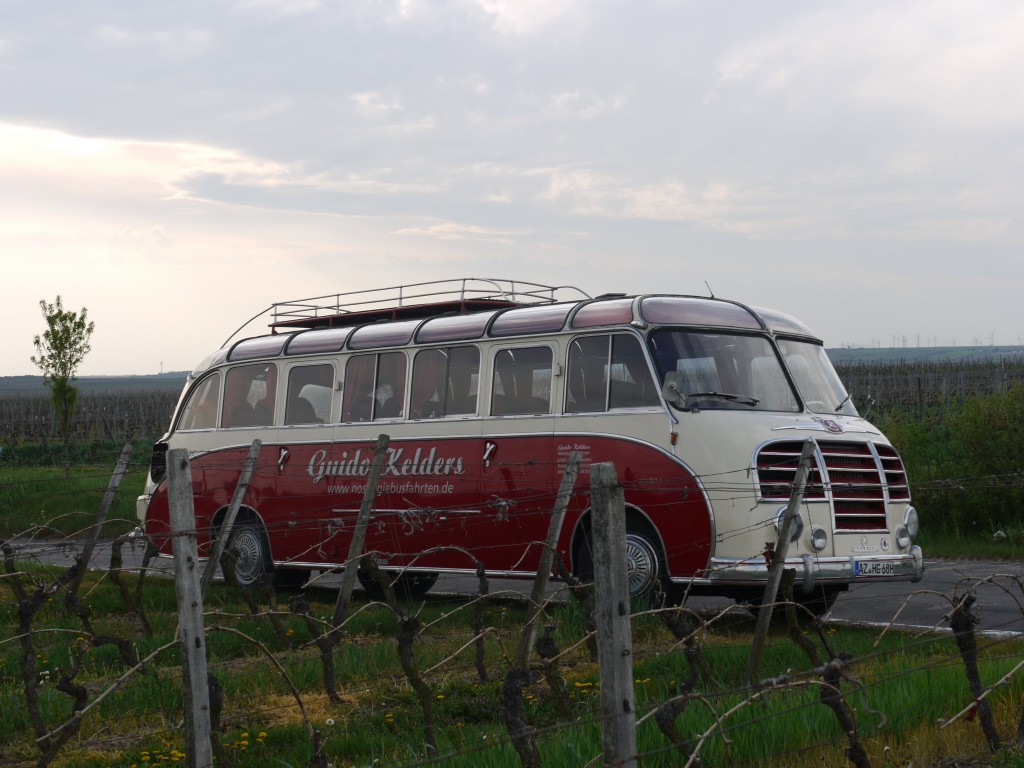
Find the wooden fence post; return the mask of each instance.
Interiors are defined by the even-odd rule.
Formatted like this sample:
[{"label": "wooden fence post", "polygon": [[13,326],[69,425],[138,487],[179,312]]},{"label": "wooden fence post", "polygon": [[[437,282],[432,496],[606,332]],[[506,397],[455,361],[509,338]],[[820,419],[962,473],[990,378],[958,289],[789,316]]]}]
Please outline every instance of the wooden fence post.
[{"label": "wooden fence post", "polygon": [[597,602],[596,611],[601,693],[602,735],[604,766],[636,766],[636,726],[631,651],[631,621],[627,574],[625,513],[623,492],[612,463],[597,463],[590,466],[593,523],[594,565],[594,582]]},{"label": "wooden fence post", "polygon": [[541,556],[530,599],[531,617],[521,635],[516,664],[523,670],[528,670],[529,657],[535,641],[538,618],[541,612],[540,608],[551,572],[558,541],[571,496],[577,479],[582,457],[581,452],[572,452],[569,457],[553,510],[545,543]]},{"label": "wooden fence post", "polygon": [[127,466],[133,451],[133,444],[127,443],[123,448],[113,474],[104,493],[94,526],[90,536],[79,558],[79,562],[74,581],[68,591],[72,594],[77,593],[87,570],[100,535],[101,529],[112,505],[121,482],[127,471]]},{"label": "wooden fence post", "polygon": [[365,542],[366,530],[373,506],[384,461],[386,457],[390,438],[387,434],[380,434],[377,440],[374,456],[364,495],[351,542],[333,617],[332,626],[337,629],[344,622],[350,602],[359,565],[359,559],[362,555]]},{"label": "wooden fence post", "polygon": [[211,553],[208,558],[201,582],[201,595],[205,597],[231,533],[236,516],[248,486],[262,444],[259,439],[255,439],[250,446],[250,450],[228,509],[220,528]]},{"label": "wooden fence post", "polygon": [[192,480],[187,449],[171,449],[168,454],[167,467],[171,532],[174,560],[175,585],[179,620],[179,644],[181,658],[184,705],[186,765],[190,768],[206,768],[213,765],[208,677],[202,597],[198,569],[198,552],[196,538]]},{"label": "wooden fence post", "polygon": [[747,682],[753,686],[758,670],[765,641],[784,568],[794,522],[803,499],[807,478],[816,447],[815,441],[809,437],[804,444],[795,475],[789,503],[784,514],[768,571],[768,579],[757,619],[748,666]]}]

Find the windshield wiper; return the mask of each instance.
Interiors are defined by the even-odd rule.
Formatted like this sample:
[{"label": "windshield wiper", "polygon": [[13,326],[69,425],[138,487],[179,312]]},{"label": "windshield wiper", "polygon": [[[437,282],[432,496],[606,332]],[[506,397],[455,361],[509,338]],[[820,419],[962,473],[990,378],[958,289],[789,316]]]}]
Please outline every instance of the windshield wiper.
[{"label": "windshield wiper", "polygon": [[753,407],[759,404],[761,400],[749,396],[711,391],[703,392],[687,393],[687,400],[707,399],[711,398],[716,399],[720,399],[739,403]]},{"label": "windshield wiper", "polygon": [[851,400],[852,396],[852,392],[847,394],[845,398],[837,405],[834,412],[839,413],[846,403]]}]

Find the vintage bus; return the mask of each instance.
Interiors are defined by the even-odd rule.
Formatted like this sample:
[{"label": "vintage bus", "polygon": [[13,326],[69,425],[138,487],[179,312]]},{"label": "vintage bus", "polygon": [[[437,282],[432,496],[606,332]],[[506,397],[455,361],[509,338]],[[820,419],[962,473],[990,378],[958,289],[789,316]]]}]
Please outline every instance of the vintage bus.
[{"label": "vintage bus", "polygon": [[803,445],[813,439],[815,454],[786,561],[797,572],[798,594],[818,611],[830,606],[838,592],[861,580],[920,580],[924,567],[915,512],[902,459],[883,434],[858,414],[817,337],[793,316],[712,297],[661,294],[588,296],[575,289],[504,280],[464,279],[273,304],[269,333],[223,345],[191,372],[167,433],[155,444],[146,488],[137,505],[143,529],[165,554],[170,553],[166,452],[175,447],[189,450],[201,553],[216,537],[254,438],[263,446],[229,543],[243,584],[271,574],[280,585],[344,564],[379,434],[390,436],[365,547],[413,593],[428,590],[440,573],[475,573],[477,560],[492,576],[533,577],[568,457],[578,451],[584,459],[557,547],[567,571],[584,580],[592,576],[589,464],[612,461],[624,490],[630,589],[634,594],[691,592],[756,600],[767,579],[766,549],[776,541]]}]

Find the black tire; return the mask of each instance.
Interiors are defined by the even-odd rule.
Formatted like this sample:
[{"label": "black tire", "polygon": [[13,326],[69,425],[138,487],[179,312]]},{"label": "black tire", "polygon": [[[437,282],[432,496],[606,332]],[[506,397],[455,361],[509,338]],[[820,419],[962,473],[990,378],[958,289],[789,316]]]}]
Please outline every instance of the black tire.
[{"label": "black tire", "polygon": [[233,558],[234,570],[238,584],[243,587],[255,586],[261,579],[266,579],[273,571],[267,540],[261,525],[252,521],[238,521],[233,527],[225,552]]},{"label": "black tire", "polygon": [[812,594],[808,595],[803,594],[802,591],[794,595],[794,601],[808,610],[816,617],[821,617],[828,613],[831,609],[842,590],[833,588],[818,587]]},{"label": "black tire", "polygon": [[[664,557],[658,539],[647,524],[633,522],[628,525],[626,536],[626,552],[627,580],[630,596],[634,599],[654,599],[659,600],[663,597],[671,604],[677,604],[682,597],[681,590],[668,580]],[[594,578],[594,570],[591,537],[589,531],[579,546],[575,562],[574,576],[583,583],[591,583]]]},{"label": "black tire", "polygon": [[[397,597],[407,599],[421,596],[427,593],[435,585],[439,574],[431,572],[404,572],[396,577],[392,572],[384,572],[392,580],[394,589]],[[364,590],[370,595],[376,598],[384,597],[382,591],[375,581],[360,570],[356,574]]]},{"label": "black tire", "polygon": [[295,591],[301,589],[308,581],[311,575],[311,570],[307,569],[275,568],[273,571],[274,576],[273,581],[275,589],[280,589],[290,591]]},{"label": "black tire", "polygon": [[[815,617],[824,616],[832,607],[842,589],[819,587],[810,596],[797,589],[792,601],[798,606],[797,613],[798,622],[809,618],[808,612]],[[762,603],[762,595],[751,597],[737,598],[737,602],[748,606],[752,612],[757,613]],[[773,613],[773,619],[784,615],[785,606],[783,597],[779,595],[776,599],[776,603]]]}]

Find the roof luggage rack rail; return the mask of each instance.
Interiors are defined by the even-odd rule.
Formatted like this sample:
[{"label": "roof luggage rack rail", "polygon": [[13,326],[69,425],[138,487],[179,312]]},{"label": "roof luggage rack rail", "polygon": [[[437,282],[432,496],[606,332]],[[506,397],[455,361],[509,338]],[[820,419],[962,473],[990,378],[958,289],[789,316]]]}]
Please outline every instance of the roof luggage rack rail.
[{"label": "roof luggage rack rail", "polygon": [[492,278],[462,278],[418,283],[382,288],[331,294],[276,303],[271,306],[272,318],[271,327],[312,327],[329,323],[330,319],[349,314],[371,313],[375,311],[438,305],[448,308],[458,305],[465,311],[484,309],[489,302],[499,306],[554,303],[566,299],[560,294],[570,294],[572,299],[589,299],[589,295],[574,286],[552,286],[515,280]]}]

